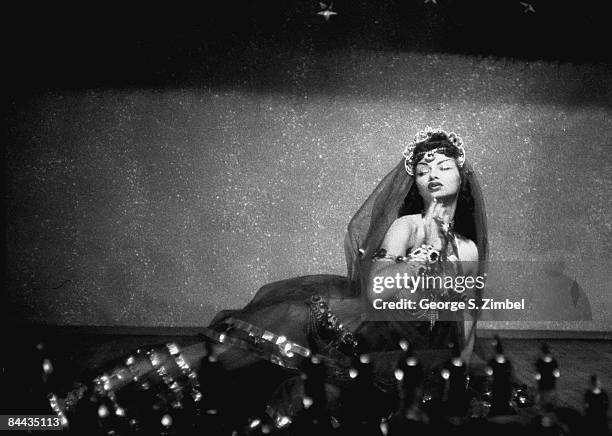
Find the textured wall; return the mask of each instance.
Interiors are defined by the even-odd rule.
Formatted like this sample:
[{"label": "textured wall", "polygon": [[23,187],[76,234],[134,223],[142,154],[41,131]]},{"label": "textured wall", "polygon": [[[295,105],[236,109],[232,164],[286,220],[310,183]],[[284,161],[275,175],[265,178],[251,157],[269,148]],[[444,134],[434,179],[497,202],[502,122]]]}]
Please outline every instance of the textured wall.
[{"label": "textured wall", "polygon": [[[575,280],[590,302],[594,322],[496,323],[492,326],[612,330],[609,273],[612,268],[612,157],[611,74],[602,66],[497,60],[456,56],[344,51],[314,58],[298,57],[278,66],[279,76],[294,84],[312,83],[269,91],[251,88],[247,82],[233,88],[56,91],[14,101],[8,147],[8,275],[9,319],[58,324],[204,326],[218,309],[242,307],[262,284],[309,273],[345,273],[342,241],[347,222],[376,184],[399,160],[406,141],[426,125],[439,126],[463,136],[469,158],[478,173],[487,203],[492,260],[554,260],[553,280],[544,275],[534,292],[552,303],[569,295],[563,287]],[[491,275],[492,288],[503,281],[515,296],[527,293],[520,278]]]}]

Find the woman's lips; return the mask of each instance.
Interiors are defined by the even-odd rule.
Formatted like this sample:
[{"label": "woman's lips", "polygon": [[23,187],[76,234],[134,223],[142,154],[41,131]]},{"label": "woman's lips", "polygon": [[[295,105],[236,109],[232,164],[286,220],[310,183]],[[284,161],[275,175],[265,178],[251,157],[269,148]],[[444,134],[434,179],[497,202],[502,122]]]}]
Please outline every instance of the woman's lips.
[{"label": "woman's lips", "polygon": [[440,189],[443,185],[442,183],[438,182],[430,182],[427,186],[430,191],[434,191]]}]

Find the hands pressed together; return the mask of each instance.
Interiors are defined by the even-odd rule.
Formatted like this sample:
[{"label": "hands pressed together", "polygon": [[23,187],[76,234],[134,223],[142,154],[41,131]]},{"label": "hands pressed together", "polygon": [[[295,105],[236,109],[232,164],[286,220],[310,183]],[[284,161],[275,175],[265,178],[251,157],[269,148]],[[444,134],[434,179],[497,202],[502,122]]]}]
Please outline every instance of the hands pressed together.
[{"label": "hands pressed together", "polygon": [[442,246],[442,238],[443,226],[445,222],[443,218],[445,216],[446,206],[441,202],[434,198],[427,209],[425,214],[420,224],[417,228],[417,244],[414,246],[430,245],[437,250],[441,250]]}]

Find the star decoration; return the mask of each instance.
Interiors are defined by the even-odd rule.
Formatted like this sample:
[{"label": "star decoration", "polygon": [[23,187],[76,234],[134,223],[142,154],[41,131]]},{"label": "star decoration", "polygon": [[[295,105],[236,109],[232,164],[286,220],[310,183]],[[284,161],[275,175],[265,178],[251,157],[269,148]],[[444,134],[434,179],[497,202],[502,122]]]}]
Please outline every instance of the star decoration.
[{"label": "star decoration", "polygon": [[535,9],[534,8],[530,3],[520,2],[520,3],[524,8],[524,13],[535,13]]},{"label": "star decoration", "polygon": [[319,4],[322,10],[317,13],[317,15],[320,15],[324,17],[327,22],[331,17],[332,16],[337,15],[337,13],[332,10],[333,6],[333,2],[328,6],[324,3],[320,2]]}]

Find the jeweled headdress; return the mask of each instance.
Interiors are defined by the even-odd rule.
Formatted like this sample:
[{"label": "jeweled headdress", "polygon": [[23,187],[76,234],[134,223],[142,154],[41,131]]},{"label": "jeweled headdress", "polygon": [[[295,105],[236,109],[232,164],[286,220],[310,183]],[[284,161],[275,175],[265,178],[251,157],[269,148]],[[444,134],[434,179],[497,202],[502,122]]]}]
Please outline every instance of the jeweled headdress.
[{"label": "jeweled headdress", "polygon": [[[419,131],[415,136],[413,141],[407,145],[403,153],[405,160],[404,162],[406,171],[410,176],[414,176],[414,170],[415,158],[414,151],[418,145],[429,140],[435,135],[443,135],[448,142],[457,148],[458,155],[455,159],[458,167],[462,167],[465,161],[465,151],[463,147],[463,140],[453,132],[447,133],[446,131],[439,129],[433,129],[428,126],[423,130]],[[439,149],[444,147],[440,147],[428,151],[425,155],[426,158],[433,160],[435,154]]]}]

